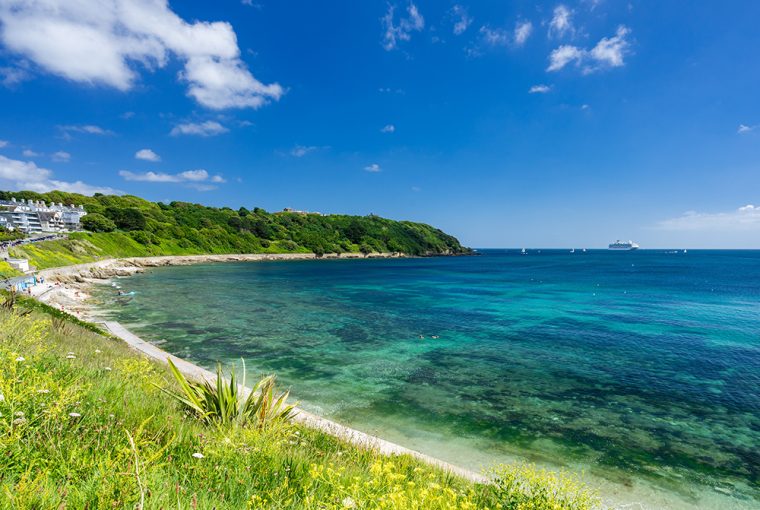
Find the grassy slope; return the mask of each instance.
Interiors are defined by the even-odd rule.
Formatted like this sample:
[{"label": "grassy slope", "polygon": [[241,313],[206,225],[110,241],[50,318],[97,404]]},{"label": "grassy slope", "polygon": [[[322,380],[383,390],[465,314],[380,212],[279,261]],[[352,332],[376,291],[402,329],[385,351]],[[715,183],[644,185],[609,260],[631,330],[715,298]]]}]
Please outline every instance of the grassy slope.
[{"label": "grassy slope", "polygon": [[12,268],[7,262],[0,260],[0,279],[12,277],[21,275],[22,273]]},{"label": "grassy slope", "polygon": [[173,386],[166,369],[141,357],[119,342],[99,335],[70,322],[53,322],[42,305],[26,316],[0,309],[0,500],[0,508],[135,508],[144,497],[144,508],[427,508],[514,508],[537,509],[559,508],[590,509],[592,498],[573,482],[528,470],[503,470],[501,483],[494,486],[474,485],[436,470],[408,457],[384,457],[349,445],[333,437],[299,426],[284,424],[265,431],[238,428],[220,429],[203,426],[153,385]]},{"label": "grassy slope", "polygon": [[[113,233],[76,233],[70,234],[69,239],[43,242],[21,246],[11,249],[12,256],[29,259],[31,265],[39,269],[43,269],[92,262],[100,259],[168,255],[187,255],[206,254],[210,252],[191,248],[184,248],[174,243],[165,241],[158,245],[142,245],[125,233],[115,232]],[[309,251],[301,247],[295,251],[288,251],[277,242],[273,242],[268,248],[259,250],[260,253],[296,253]],[[227,253],[223,250],[218,253]]]}]

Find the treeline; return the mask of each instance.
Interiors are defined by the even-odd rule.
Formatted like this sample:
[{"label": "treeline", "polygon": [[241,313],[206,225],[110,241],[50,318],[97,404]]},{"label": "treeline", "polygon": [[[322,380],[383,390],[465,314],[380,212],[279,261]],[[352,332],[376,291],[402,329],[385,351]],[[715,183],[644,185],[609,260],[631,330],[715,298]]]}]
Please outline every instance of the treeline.
[{"label": "treeline", "polygon": [[356,252],[399,252],[410,255],[462,254],[471,251],[461,246],[456,238],[426,224],[385,219],[374,215],[362,216],[305,214],[292,212],[270,213],[258,207],[247,209],[216,208],[185,202],[155,203],[130,195],[121,196],[96,194],[93,197],[57,191],[46,193],[0,191],[0,199],[27,199],[68,204],[83,205],[88,213],[81,222],[85,229],[95,233],[123,232],[140,244],[150,248],[151,253],[162,253],[161,247],[166,245],[167,251],[176,252],[178,248],[189,253],[312,252],[318,254]]}]

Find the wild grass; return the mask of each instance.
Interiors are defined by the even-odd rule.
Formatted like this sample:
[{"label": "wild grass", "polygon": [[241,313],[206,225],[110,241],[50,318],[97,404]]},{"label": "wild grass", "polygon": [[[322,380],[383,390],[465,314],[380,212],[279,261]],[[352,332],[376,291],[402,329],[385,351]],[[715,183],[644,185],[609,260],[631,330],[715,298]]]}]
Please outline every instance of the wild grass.
[{"label": "wild grass", "polygon": [[181,393],[176,377],[165,367],[145,359],[120,342],[81,327],[64,315],[54,318],[38,310],[22,310],[17,306],[15,311],[0,310],[0,508],[96,508],[231,509],[252,508],[301,509],[380,508],[405,509],[536,509],[563,508],[585,510],[593,503],[586,490],[557,479],[538,497],[544,475],[538,471],[506,468],[498,473],[504,481],[488,485],[474,484],[424,464],[408,456],[382,456],[370,450],[354,447],[332,436],[282,420],[270,420],[267,426],[213,426],[186,410],[185,405],[156,386]]}]

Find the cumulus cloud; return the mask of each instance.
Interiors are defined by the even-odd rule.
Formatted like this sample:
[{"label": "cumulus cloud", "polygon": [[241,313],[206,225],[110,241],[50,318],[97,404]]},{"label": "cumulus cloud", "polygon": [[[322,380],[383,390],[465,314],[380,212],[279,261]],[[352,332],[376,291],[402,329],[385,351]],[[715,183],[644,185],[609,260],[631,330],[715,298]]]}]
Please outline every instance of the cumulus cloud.
[{"label": "cumulus cloud", "polygon": [[[754,130],[756,126],[749,126],[744,124],[740,124],[737,130],[738,135],[739,134],[745,134],[750,132]],[[1,148],[3,146],[1,145],[0,145]]]},{"label": "cumulus cloud", "polygon": [[209,191],[217,187],[207,183],[223,183],[227,181],[220,175],[211,175],[204,169],[195,169],[173,174],[151,171],[139,173],[123,170],[119,172],[120,176],[128,181],[159,183],[177,183],[184,184],[200,191]]},{"label": "cumulus cloud", "polygon": [[573,12],[564,5],[560,4],[554,9],[552,18],[549,24],[549,35],[552,37],[563,37],[565,34],[572,33],[574,30],[571,17]]},{"label": "cumulus cloud", "polygon": [[137,151],[134,156],[136,159],[153,162],[161,162],[161,157],[151,149],[142,149]]},{"label": "cumulus cloud", "polygon": [[383,133],[394,133],[395,131],[395,125],[391,124],[386,124],[380,131]]},{"label": "cumulus cloud", "polygon": [[8,146],[9,144],[9,142],[5,140],[0,140],[0,148],[3,148]]},{"label": "cumulus cloud", "polygon": [[379,164],[375,163],[369,165],[364,167],[364,170],[368,172],[375,173],[380,172],[381,168]]},{"label": "cumulus cloud", "polygon": [[455,4],[451,10],[451,14],[454,19],[453,32],[456,35],[461,35],[466,31],[473,22],[473,18],[469,16],[467,9],[463,5]]},{"label": "cumulus cloud", "polygon": [[33,161],[23,161],[10,159],[0,155],[0,188],[14,190],[27,190],[41,193],[56,190],[91,195],[95,193],[114,194],[120,193],[118,191],[108,187],[93,186],[80,181],[70,182],[53,179],[53,171],[37,166]]},{"label": "cumulus cloud", "polygon": [[57,151],[51,155],[52,160],[56,162],[69,162],[71,158],[71,154],[67,152],[63,151]]},{"label": "cumulus cloud", "polygon": [[514,33],[514,42],[516,46],[521,46],[525,43],[532,33],[533,27],[532,23],[528,21],[523,22],[518,22],[515,28]]},{"label": "cumulus cloud", "polygon": [[171,136],[187,135],[193,135],[207,137],[218,135],[228,132],[229,130],[218,122],[214,121],[206,121],[201,123],[182,123],[175,126],[170,133]]},{"label": "cumulus cloud", "polygon": [[179,78],[188,85],[188,95],[204,106],[212,109],[235,108],[257,108],[271,100],[278,100],[284,92],[278,83],[266,85],[255,79],[241,59],[235,33],[228,22],[185,21],[171,10],[166,0],[4,0],[0,5],[0,20],[3,26],[0,39],[9,50],[27,59],[46,71],[75,82],[103,85],[126,91],[132,88],[139,78],[139,71],[165,67],[173,55],[185,66]]},{"label": "cumulus cloud", "polygon": [[627,27],[621,25],[618,28],[615,36],[608,38],[602,38],[590,52],[590,56],[600,65],[610,67],[619,67],[624,65],[624,55],[628,48],[629,44],[625,37],[631,32]]},{"label": "cumulus cloud", "polygon": [[543,94],[547,93],[551,91],[551,87],[547,85],[543,84],[533,85],[529,90],[529,94]]},{"label": "cumulus cloud", "polygon": [[25,157],[31,158],[40,156],[40,154],[30,149],[26,149],[22,151],[22,155]]},{"label": "cumulus cloud", "polygon": [[582,50],[575,46],[569,45],[562,45],[552,51],[549,57],[550,63],[546,71],[557,71],[563,68],[568,64],[572,62],[579,62],[585,57],[585,51]]},{"label": "cumulus cloud", "polygon": [[724,232],[729,230],[734,231],[760,231],[760,207],[749,204],[729,212],[708,213],[693,211],[689,211],[680,216],[662,221],[657,225],[659,229],[673,231],[707,231]]},{"label": "cumulus cloud", "polygon": [[383,47],[388,51],[396,49],[398,45],[399,41],[410,41],[412,32],[417,31],[421,31],[424,27],[424,19],[415,4],[410,2],[406,9],[407,17],[400,17],[397,24],[394,21],[396,5],[389,5],[386,15],[381,18],[381,22],[384,30],[383,39]]},{"label": "cumulus cloud", "polygon": [[626,27],[621,25],[617,28],[615,36],[603,38],[590,50],[571,45],[562,45],[552,51],[549,56],[549,64],[547,71],[559,71],[571,63],[581,67],[584,74],[588,74],[603,69],[621,67],[625,64],[624,58],[628,51],[630,45],[627,38],[631,31]]}]

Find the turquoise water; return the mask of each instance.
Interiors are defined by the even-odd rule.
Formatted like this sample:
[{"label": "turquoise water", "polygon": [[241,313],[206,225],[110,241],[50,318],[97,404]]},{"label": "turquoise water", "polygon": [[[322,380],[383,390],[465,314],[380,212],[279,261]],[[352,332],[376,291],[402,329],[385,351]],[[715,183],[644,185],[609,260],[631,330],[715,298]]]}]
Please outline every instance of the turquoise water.
[{"label": "turquoise water", "polygon": [[244,358],[251,371],[278,374],[304,407],[341,422],[471,468],[520,459],[576,471],[602,489],[608,504],[641,503],[641,508],[760,508],[760,252],[700,251],[669,253],[663,251],[607,252],[532,251],[523,257],[517,250],[485,251],[478,257],[384,260],[234,263],[162,268],[117,281],[133,298],[116,298],[113,288],[101,287],[95,295],[105,313],[168,351],[205,366]]}]

